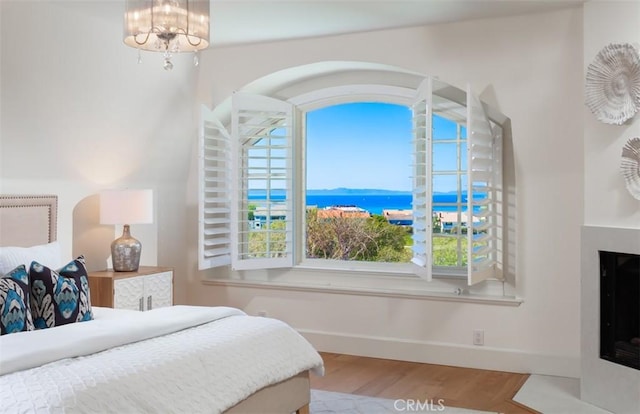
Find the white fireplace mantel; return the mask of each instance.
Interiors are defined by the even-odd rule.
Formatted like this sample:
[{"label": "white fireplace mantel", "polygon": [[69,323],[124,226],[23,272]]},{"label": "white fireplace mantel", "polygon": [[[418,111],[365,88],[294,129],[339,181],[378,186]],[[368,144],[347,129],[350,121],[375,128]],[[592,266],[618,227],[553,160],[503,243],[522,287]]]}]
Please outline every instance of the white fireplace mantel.
[{"label": "white fireplace mantel", "polygon": [[609,227],[583,226],[581,237],[581,385],[581,399],[615,413],[640,413],[640,370],[635,369],[601,359],[599,355],[600,337],[600,274],[599,251],[606,251],[635,254],[640,254],[640,229],[629,229]]}]

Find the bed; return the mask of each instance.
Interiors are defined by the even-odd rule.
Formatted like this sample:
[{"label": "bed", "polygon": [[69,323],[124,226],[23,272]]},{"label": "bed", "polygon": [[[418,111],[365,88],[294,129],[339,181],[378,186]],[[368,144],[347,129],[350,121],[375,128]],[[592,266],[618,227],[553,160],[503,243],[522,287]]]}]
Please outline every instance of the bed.
[{"label": "bed", "polygon": [[[252,317],[235,308],[221,307],[174,306],[142,312],[94,307],[90,310],[93,319],[42,329],[0,335],[0,412],[120,412],[294,413],[308,413],[310,395],[309,372],[322,375],[323,366],[321,357],[305,339],[283,322],[268,318]],[[0,246],[34,246],[55,242],[57,230],[57,196],[14,196],[0,195]]]}]

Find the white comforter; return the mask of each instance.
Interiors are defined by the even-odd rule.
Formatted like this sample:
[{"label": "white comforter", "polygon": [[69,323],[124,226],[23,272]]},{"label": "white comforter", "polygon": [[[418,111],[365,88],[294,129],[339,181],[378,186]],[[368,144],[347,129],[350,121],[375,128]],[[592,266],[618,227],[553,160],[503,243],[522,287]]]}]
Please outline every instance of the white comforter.
[{"label": "white comforter", "polygon": [[233,308],[176,306],[147,312],[117,311],[95,308],[96,320],[37,331],[0,336],[0,411],[9,413],[34,412],[100,413],[104,412],[191,413],[218,413],[224,411],[263,387],[276,383],[309,369],[322,373],[322,360],[310,344],[292,328],[278,320],[248,316],[241,311]]}]

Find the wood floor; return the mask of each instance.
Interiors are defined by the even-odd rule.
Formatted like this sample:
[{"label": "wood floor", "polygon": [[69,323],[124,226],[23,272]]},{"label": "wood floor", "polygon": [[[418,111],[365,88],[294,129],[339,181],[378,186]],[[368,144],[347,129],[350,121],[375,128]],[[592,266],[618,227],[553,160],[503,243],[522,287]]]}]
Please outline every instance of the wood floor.
[{"label": "wood floor", "polygon": [[511,400],[527,379],[529,375],[513,373],[399,361],[326,353],[321,353],[325,363],[325,377],[311,376],[311,387],[314,389],[392,399],[411,399],[422,402],[444,400],[443,404],[448,406],[504,413],[536,413],[538,412]]}]

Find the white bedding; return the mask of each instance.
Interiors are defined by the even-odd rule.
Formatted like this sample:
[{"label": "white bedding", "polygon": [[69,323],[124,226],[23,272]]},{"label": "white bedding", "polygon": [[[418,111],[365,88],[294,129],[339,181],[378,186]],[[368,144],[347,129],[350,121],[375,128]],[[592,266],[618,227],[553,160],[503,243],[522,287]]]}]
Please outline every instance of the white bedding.
[{"label": "white bedding", "polygon": [[310,344],[292,328],[278,320],[248,316],[241,311],[233,308],[176,306],[144,312],[108,310],[94,307],[95,320],[37,331],[0,336],[0,371],[7,374],[0,376],[0,411],[9,413],[24,412],[60,412],[77,413],[118,412],[179,413],[194,412],[220,413],[262,388],[281,381],[309,369],[322,373],[322,360]]}]

